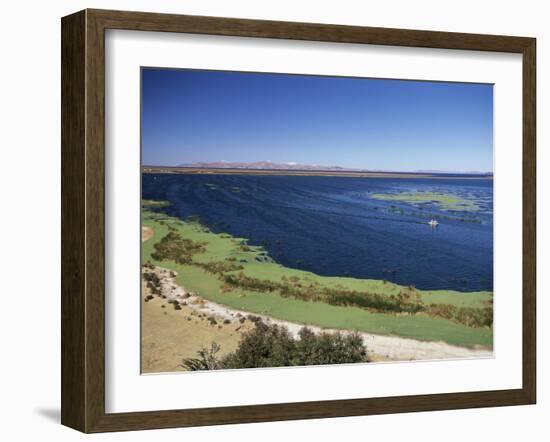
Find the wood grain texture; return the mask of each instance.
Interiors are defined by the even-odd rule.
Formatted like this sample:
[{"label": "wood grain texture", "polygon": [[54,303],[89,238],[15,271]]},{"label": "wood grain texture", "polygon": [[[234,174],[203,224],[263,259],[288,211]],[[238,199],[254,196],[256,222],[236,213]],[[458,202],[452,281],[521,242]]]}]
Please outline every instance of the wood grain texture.
[{"label": "wood grain texture", "polygon": [[86,73],[86,101],[87,105],[86,122],[86,193],[86,302],[86,336],[87,354],[85,379],[87,388],[86,431],[91,431],[105,415],[105,83],[105,49],[104,28],[100,20],[93,19],[93,14],[86,10],[86,43],[85,47],[87,68]]},{"label": "wood grain texture", "polygon": [[523,388],[529,396],[532,403],[536,403],[536,43],[535,39],[531,39],[523,51]]},{"label": "wood grain texture", "polygon": [[[535,40],[531,38],[344,26],[114,11],[86,10],[64,18],[62,22],[62,415],[62,423],[85,432],[114,431],[347,416],[527,404],[534,404],[536,396],[536,324],[535,320],[536,256],[535,250],[536,232],[535,83]],[[523,341],[523,385],[522,389],[427,395],[196,409],[105,414],[105,117],[105,29],[117,29],[204,34],[384,45],[521,53],[523,57]]]},{"label": "wood grain texture", "polygon": [[341,25],[242,19],[183,15],[101,10],[87,10],[93,17],[103,23],[106,29],[120,29],[235,36],[297,40],[384,45],[486,51],[514,52],[521,53],[531,39],[523,37],[458,33],[370,27],[347,26]]},{"label": "wood grain texture", "polygon": [[82,430],[85,425],[85,384],[83,376],[85,369],[85,301],[86,291],[84,286],[85,276],[85,199],[84,194],[85,154],[85,58],[83,48],[85,37],[85,12],[79,12],[63,19],[62,34],[62,126],[61,137],[62,143],[61,186],[62,194],[61,207],[62,255],[61,277],[62,281],[61,314],[62,322],[61,349],[62,396],[61,419],[63,424]]}]

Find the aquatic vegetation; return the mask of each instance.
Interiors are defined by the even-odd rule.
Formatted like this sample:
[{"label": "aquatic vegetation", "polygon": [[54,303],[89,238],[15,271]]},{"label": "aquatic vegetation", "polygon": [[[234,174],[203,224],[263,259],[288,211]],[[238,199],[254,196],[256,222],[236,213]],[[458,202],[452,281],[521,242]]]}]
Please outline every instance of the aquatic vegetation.
[{"label": "aquatic vegetation", "polygon": [[[256,246],[246,246],[246,239],[233,237],[225,233],[215,234],[196,221],[183,221],[169,217],[159,221],[151,211],[143,210],[144,223],[155,231],[157,242],[149,241],[143,244],[143,263],[151,259],[160,265],[177,271],[182,284],[189,288],[200,292],[203,297],[240,309],[267,314],[283,319],[334,328],[346,328],[414,337],[421,339],[438,339],[457,344],[490,344],[492,340],[492,292],[456,292],[448,290],[427,291],[395,284],[388,281],[368,280],[354,278],[321,276],[305,271],[288,268],[274,262],[263,248]],[[364,313],[366,322],[357,322]],[[487,330],[478,335],[474,330]],[[429,321],[435,321],[433,325],[428,327]],[[443,323],[455,324],[454,328]]]},{"label": "aquatic vegetation", "polygon": [[232,272],[242,270],[244,267],[241,265],[236,264],[232,261],[228,259],[224,261],[215,261],[204,263],[196,263],[201,267],[208,272],[214,274],[222,274],[228,272]]},{"label": "aquatic vegetation", "polygon": [[[226,175],[204,176],[177,174],[156,179],[148,173],[143,175],[143,196],[148,199],[170,199],[172,206],[161,211],[187,221],[188,215],[199,214],[200,223],[213,233],[249,238],[243,249],[263,246],[275,261],[287,267],[312,272],[318,275],[364,279],[387,280],[401,285],[414,284],[420,289],[470,291],[493,290],[492,245],[492,180],[417,179],[341,179],[321,177],[282,177]],[[409,204],[396,201],[384,201],[370,198],[370,194],[382,194],[426,190],[455,195],[475,201],[482,209],[478,211],[443,211],[436,203]],[[442,228],[433,231],[423,226],[433,218],[440,222]],[[264,263],[254,255],[245,255],[248,264]],[[457,275],[468,278],[468,284],[452,282]],[[217,184],[218,190],[209,192],[206,183]],[[388,267],[398,269],[395,274],[386,274],[383,270]],[[241,193],[232,193],[234,187],[240,187]]]},{"label": "aquatic vegetation", "polygon": [[[415,191],[411,192],[387,193],[377,193],[369,195],[373,199],[388,201],[393,201],[402,202],[414,205],[420,208],[427,204],[434,204],[442,210],[455,211],[478,211],[480,208],[476,201],[453,194],[440,192],[420,191]],[[398,213],[400,209],[395,209]]]},{"label": "aquatic vegetation", "polygon": [[437,316],[472,327],[492,327],[493,323],[493,308],[492,303],[489,303],[482,308],[461,307],[445,304],[433,304],[429,306],[425,310],[427,314]]},{"label": "aquatic vegetation", "polygon": [[142,200],[141,204],[143,208],[148,208],[152,209],[157,208],[163,208],[169,206],[170,206],[170,202],[166,201],[146,200]]},{"label": "aquatic vegetation", "polygon": [[407,313],[411,314],[424,313],[433,316],[439,316],[455,322],[473,327],[492,327],[493,311],[492,304],[480,308],[466,307],[460,307],[449,304],[432,304],[426,307],[421,296],[412,285],[397,294],[388,296],[380,294],[346,289],[326,288],[317,283],[306,285],[286,280],[280,283],[246,276],[242,271],[237,274],[229,274],[221,275],[222,279],[227,285],[257,292],[272,292],[277,291],[282,297],[291,297],[305,301],[324,302],[332,305],[343,306],[351,306],[369,309],[376,312]]}]

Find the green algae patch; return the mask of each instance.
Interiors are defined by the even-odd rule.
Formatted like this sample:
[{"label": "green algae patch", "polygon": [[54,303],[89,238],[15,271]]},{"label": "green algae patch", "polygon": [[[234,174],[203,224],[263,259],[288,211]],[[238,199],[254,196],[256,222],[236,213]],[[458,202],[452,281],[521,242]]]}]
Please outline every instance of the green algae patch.
[{"label": "green algae patch", "polygon": [[432,204],[436,205],[439,209],[449,211],[471,211],[473,212],[481,210],[478,204],[473,200],[464,198],[454,194],[439,192],[416,191],[417,192],[386,193],[372,194],[370,198],[379,200],[401,202],[417,206]]},{"label": "green algae patch", "polygon": [[168,207],[171,204],[167,201],[146,200],[142,200],[142,208],[149,208],[151,209]]},{"label": "green algae patch", "polygon": [[[246,239],[234,237],[226,233],[214,233],[194,218],[182,220],[149,209],[163,206],[151,204],[142,208],[142,225],[152,228],[153,237],[142,244],[142,263],[149,262],[178,272],[177,280],[185,289],[197,292],[204,298],[233,308],[302,324],[339,329],[349,329],[370,333],[405,337],[429,341],[441,341],[456,345],[492,347],[492,326],[476,327],[454,321],[449,318],[428,314],[435,311],[439,315],[460,312],[483,314],[490,305],[492,314],[492,292],[461,292],[449,290],[425,291],[380,280],[325,276],[283,266],[273,261],[263,247],[249,245]],[[362,297],[375,296],[370,301],[379,303],[361,307]],[[179,253],[174,254],[170,246],[170,238],[175,238],[174,247],[180,247]],[[383,311],[383,307],[393,309],[395,305],[403,307],[400,311]],[[343,304],[336,305],[333,301],[343,296]],[[418,305],[423,306],[422,311],[412,308]],[[335,297],[323,298],[324,293]],[[171,258],[160,255],[167,252]]]}]

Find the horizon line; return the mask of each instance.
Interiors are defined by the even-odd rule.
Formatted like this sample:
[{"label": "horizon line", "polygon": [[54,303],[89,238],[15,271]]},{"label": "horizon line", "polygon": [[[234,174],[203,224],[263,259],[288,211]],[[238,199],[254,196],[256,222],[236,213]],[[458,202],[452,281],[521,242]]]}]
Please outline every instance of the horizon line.
[{"label": "horizon line", "polygon": [[[474,175],[494,175],[494,171],[479,171],[471,170],[467,171],[459,170],[421,170],[417,169],[413,170],[372,169],[358,168],[349,168],[341,166],[320,166],[315,165],[317,169],[302,169],[296,168],[292,169],[276,168],[272,168],[268,169],[264,168],[242,167],[225,167],[203,166],[198,166],[194,164],[168,165],[141,164],[141,168],[158,168],[181,169],[193,169],[216,170],[250,170],[295,171],[301,171],[338,172],[337,168],[342,172],[386,173],[405,174],[451,174]],[[284,164],[291,165],[294,163],[272,163],[275,164]],[[298,164],[294,165],[313,166],[308,164]],[[233,163],[225,161],[226,165]],[[224,161],[218,161],[221,163]]]},{"label": "horizon line", "polygon": [[282,170],[309,171],[316,170],[322,172],[334,172],[336,168],[344,172],[360,172],[383,173],[415,173],[452,174],[475,175],[493,175],[494,171],[470,170],[451,170],[429,169],[410,169],[406,170],[386,169],[369,169],[357,167],[331,166],[312,164],[302,164],[293,162],[277,163],[272,163],[268,161],[254,161],[250,162],[236,161],[214,161],[210,163],[224,163],[230,165],[236,163],[251,164],[261,162],[270,163],[274,165],[280,165],[314,167],[316,169],[305,169],[295,168],[291,169],[277,168],[272,168],[268,169],[259,167],[240,167],[236,166],[232,167],[199,166],[198,164],[210,162],[203,161],[199,161],[195,163],[170,165],[164,164],[142,164],[141,168],[161,168],[161,167],[173,169],[232,169],[255,170]]}]

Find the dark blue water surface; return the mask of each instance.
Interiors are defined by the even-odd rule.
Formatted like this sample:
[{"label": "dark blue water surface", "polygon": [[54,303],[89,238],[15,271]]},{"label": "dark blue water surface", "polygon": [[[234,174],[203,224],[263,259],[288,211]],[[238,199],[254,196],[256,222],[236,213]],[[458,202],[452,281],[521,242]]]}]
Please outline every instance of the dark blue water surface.
[{"label": "dark blue water surface", "polygon": [[[144,174],[142,180],[142,195],[144,199],[167,200],[172,204],[163,210],[170,215],[183,218],[196,214],[211,230],[248,238],[250,244],[263,246],[274,260],[286,266],[310,271],[324,275],[382,279],[423,289],[493,290],[493,183],[491,179],[445,179],[361,178],[311,176]],[[457,195],[475,202],[480,209],[474,212],[442,210],[437,204],[413,204],[373,199],[369,195],[414,191],[442,192]],[[426,222],[433,218],[440,220],[439,228],[431,228]]]}]

